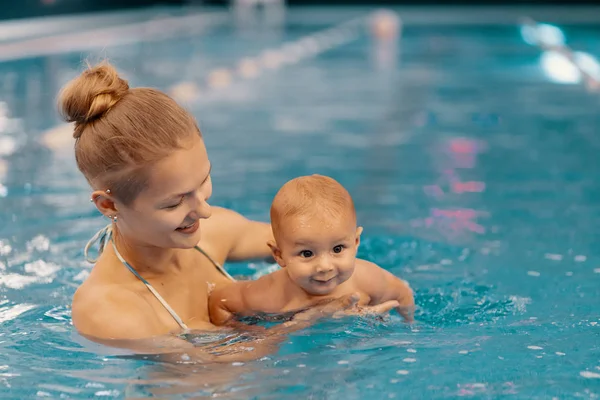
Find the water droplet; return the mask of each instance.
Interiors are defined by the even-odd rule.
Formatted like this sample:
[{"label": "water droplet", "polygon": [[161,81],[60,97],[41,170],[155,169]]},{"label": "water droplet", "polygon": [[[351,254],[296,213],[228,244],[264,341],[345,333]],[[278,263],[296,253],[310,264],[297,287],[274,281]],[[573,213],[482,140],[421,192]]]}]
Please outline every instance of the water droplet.
[{"label": "water droplet", "polygon": [[97,391],[95,394],[95,396],[106,396],[115,397],[119,396],[120,392],[117,390],[104,390],[102,391]]},{"label": "water droplet", "polygon": [[581,371],[580,374],[582,377],[590,379],[600,379],[600,373],[596,373],[591,371]]},{"label": "water droplet", "polygon": [[563,258],[563,256],[559,254],[546,253],[545,256],[545,258],[550,260],[557,261],[561,261]]}]

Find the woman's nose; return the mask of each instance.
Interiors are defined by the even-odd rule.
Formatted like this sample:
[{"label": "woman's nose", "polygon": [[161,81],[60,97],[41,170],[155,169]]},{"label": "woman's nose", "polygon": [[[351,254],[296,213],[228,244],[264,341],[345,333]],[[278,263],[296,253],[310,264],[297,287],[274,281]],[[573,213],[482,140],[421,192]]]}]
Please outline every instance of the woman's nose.
[{"label": "woman's nose", "polygon": [[195,205],[194,214],[195,212],[197,218],[200,219],[206,219],[210,217],[212,213],[212,211],[211,207],[207,202],[205,198],[203,197],[201,193],[200,193],[196,195],[195,200]]},{"label": "woman's nose", "polygon": [[197,209],[197,213],[199,218],[207,219],[208,218],[212,215],[212,211],[211,207],[205,200],[201,201]]}]

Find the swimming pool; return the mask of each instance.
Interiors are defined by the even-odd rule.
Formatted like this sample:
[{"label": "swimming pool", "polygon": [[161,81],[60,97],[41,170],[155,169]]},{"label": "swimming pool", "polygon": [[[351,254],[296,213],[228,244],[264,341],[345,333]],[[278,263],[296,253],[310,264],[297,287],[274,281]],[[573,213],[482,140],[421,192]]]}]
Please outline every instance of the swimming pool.
[{"label": "swimming pool", "polygon": [[[86,25],[107,47],[85,50],[87,37],[80,25],[67,31],[60,23],[61,50],[30,38],[0,65],[3,115],[0,119],[0,203],[0,391],[2,398],[177,397],[357,399],[362,398],[597,398],[600,394],[600,252],[598,248],[598,160],[599,96],[581,83],[575,83],[577,74],[563,63],[558,73],[542,61],[543,49],[526,43],[517,16],[528,16],[560,26],[570,48],[598,56],[598,9],[555,11],[500,9],[489,11],[397,10],[404,22],[401,40],[392,46],[377,46],[362,25],[369,9],[288,9],[285,23],[260,28],[247,21],[242,26],[221,10],[211,10],[210,18],[190,19],[182,29],[178,19],[162,31],[141,23],[152,18],[186,15],[182,10],[162,9],[123,16],[123,31],[112,32],[101,19]],[[60,127],[53,101],[57,89],[81,66],[82,51],[97,59],[106,55],[138,85],[154,85],[178,95],[198,117],[213,163],[214,203],[235,209],[251,217],[266,220],[271,197],[285,180],[301,174],[318,173],[334,176],[353,193],[364,232],[360,255],[409,280],[416,291],[418,324],[408,328],[395,313],[385,322],[357,318],[323,323],[293,335],[276,355],[251,363],[211,367],[182,365],[168,366],[111,356],[102,349],[80,341],[71,326],[69,306],[74,289],[88,274],[82,251],[88,238],[105,223],[88,201],[88,188],[72,160],[72,142]],[[261,74],[249,80],[232,71],[243,58],[261,56]],[[272,266],[253,263],[229,266],[231,273],[257,277]],[[306,36],[334,28],[339,44],[319,36],[309,43]],[[263,53],[300,40],[306,40],[291,53]],[[18,51],[31,53],[21,60]],[[126,31],[129,42],[119,42]]]}]

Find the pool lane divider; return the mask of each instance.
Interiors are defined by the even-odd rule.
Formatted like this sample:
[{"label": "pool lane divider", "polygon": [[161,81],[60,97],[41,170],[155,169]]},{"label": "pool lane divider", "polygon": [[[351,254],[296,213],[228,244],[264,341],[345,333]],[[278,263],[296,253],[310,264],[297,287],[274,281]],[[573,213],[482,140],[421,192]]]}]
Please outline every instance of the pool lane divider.
[{"label": "pool lane divider", "polygon": [[47,56],[126,45],[162,40],[178,37],[196,35],[209,29],[226,23],[230,18],[227,12],[203,12],[182,16],[173,16],[157,18],[141,22],[58,34],[6,43],[0,43],[0,62],[4,62],[37,57]]},{"label": "pool lane divider", "polygon": [[[263,75],[272,73],[284,67],[294,65],[351,42],[370,31],[377,40],[392,43],[399,34],[400,19],[395,13],[385,10],[378,10],[357,18],[349,20],[334,26],[283,44],[275,48],[266,49],[253,57],[243,57],[236,63],[234,68],[215,68],[208,72],[200,82],[192,81],[181,81],[168,88],[166,92],[179,102],[189,104],[199,100],[207,100],[211,94],[217,94],[231,88],[234,82],[241,80],[251,80]],[[70,124],[61,124],[46,131],[42,136],[41,140],[44,145],[56,152],[72,153],[72,128]]]},{"label": "pool lane divider", "polygon": [[[564,58],[574,68],[581,74],[582,80],[588,90],[595,92],[600,91],[600,67],[594,57],[585,53],[573,51],[565,42],[564,35],[560,29],[551,25],[540,23],[530,18],[524,18],[521,25],[528,30],[527,33],[529,37],[528,43],[538,46],[541,50],[558,54]],[[586,58],[578,57],[578,53],[586,56]],[[596,73],[591,72],[594,68]]]},{"label": "pool lane divider", "polygon": [[360,17],[349,20],[334,26],[283,44],[278,47],[266,49],[253,56],[244,57],[238,60],[232,68],[220,67],[210,70],[202,80],[186,80],[178,82],[168,88],[167,93],[178,101],[189,104],[199,100],[204,100],[229,88],[236,82],[254,79],[262,75],[268,75],[285,67],[295,65],[358,39],[370,29],[376,39],[383,40],[396,40],[392,36],[397,34],[400,19],[393,12],[385,10],[379,10]]}]

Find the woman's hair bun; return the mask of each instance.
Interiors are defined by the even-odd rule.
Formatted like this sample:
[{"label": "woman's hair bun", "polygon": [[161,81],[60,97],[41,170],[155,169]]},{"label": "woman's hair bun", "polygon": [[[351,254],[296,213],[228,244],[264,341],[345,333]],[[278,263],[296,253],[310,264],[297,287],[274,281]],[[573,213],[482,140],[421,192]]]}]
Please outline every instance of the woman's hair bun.
[{"label": "woman's hair bun", "polygon": [[75,122],[75,130],[73,135],[76,139],[80,137],[85,124],[96,119],[100,118],[112,107],[127,94],[129,90],[129,86],[127,81],[120,78],[115,68],[106,62],[89,68],[66,85],[59,95],[59,109],[61,114],[66,122]]}]

